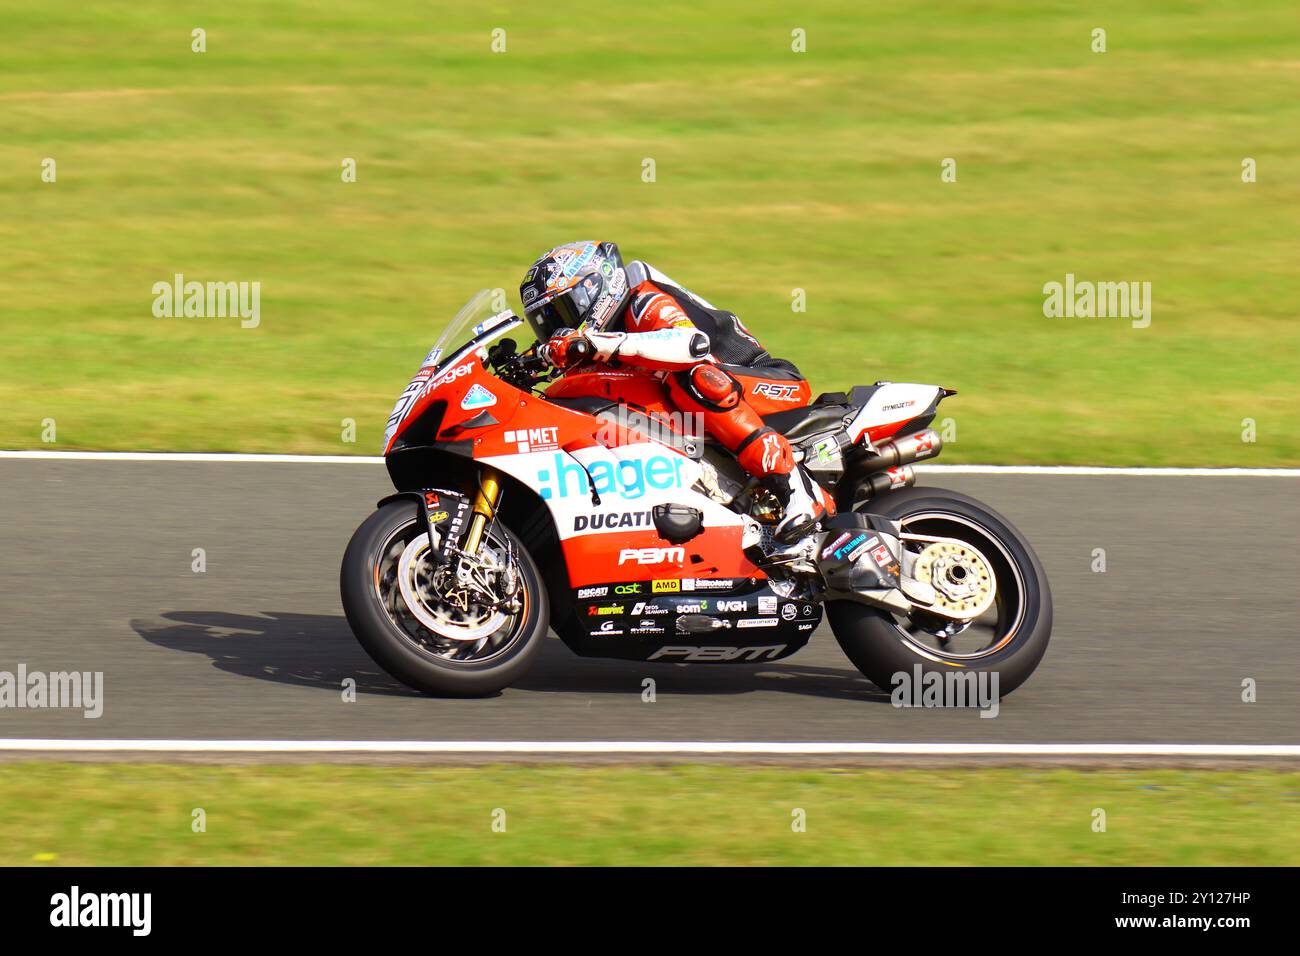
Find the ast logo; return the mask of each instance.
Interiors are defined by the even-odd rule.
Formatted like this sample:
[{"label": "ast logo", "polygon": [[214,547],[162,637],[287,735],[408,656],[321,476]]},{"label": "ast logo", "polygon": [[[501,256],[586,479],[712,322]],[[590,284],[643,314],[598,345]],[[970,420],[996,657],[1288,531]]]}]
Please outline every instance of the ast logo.
[{"label": "ast logo", "polygon": [[680,564],[684,562],[684,547],[659,547],[621,549],[618,565],[622,566],[626,563],[634,563],[640,565],[655,565],[673,563]]}]

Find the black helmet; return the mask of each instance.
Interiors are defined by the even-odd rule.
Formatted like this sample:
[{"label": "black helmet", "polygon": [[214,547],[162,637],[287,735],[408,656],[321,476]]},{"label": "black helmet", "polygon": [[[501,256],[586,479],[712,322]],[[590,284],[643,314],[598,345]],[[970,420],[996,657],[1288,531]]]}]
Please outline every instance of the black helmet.
[{"label": "black helmet", "polygon": [[603,329],[626,302],[628,295],[627,277],[617,245],[611,242],[581,241],[555,247],[537,259],[525,275],[520,287],[521,299],[526,316],[539,340],[544,342],[560,329],[585,327],[597,331]]}]

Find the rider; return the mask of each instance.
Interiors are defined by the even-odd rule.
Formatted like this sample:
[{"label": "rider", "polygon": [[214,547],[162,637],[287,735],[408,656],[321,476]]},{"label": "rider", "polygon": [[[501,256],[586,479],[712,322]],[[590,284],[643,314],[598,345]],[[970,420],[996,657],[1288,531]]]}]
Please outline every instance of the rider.
[{"label": "rider", "polygon": [[771,357],[734,314],[716,309],[640,260],[624,264],[616,243],[585,241],[555,247],[536,259],[519,288],[526,316],[542,344],[538,354],[556,368],[565,369],[586,358],[643,368],[662,379],[678,409],[701,414],[705,430],[735,454],[741,466],[765,485],[783,505],[784,515],[776,530],[777,540],[789,544],[805,536],[834,506],[828,494],[795,462],[789,440],[766,424],[745,398],[743,381],[758,382],[752,394],[785,396],[784,401],[806,402],[811,390],[792,363]]}]

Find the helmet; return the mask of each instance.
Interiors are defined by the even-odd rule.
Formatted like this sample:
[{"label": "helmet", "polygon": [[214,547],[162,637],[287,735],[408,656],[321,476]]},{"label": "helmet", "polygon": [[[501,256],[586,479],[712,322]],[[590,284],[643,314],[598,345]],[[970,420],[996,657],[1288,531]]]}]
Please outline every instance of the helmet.
[{"label": "helmet", "polygon": [[520,287],[520,294],[526,317],[540,341],[545,341],[560,329],[585,327],[594,331],[602,330],[626,303],[628,296],[628,283],[618,246],[613,242],[580,241],[553,248],[537,259],[525,275]]}]

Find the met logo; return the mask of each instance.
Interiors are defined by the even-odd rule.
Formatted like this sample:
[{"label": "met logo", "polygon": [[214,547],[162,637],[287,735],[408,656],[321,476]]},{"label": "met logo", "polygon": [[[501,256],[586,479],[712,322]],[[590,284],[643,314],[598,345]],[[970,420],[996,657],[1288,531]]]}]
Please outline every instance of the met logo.
[{"label": "met logo", "polygon": [[657,455],[645,458],[593,462],[586,470],[575,460],[562,452],[554,455],[554,469],[542,469],[537,472],[537,489],[542,499],[565,498],[571,495],[585,495],[591,492],[587,476],[588,470],[597,493],[601,495],[616,495],[628,499],[636,499],[645,495],[649,489],[668,490],[682,487],[682,470],[685,459],[678,456]]}]

